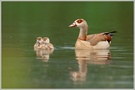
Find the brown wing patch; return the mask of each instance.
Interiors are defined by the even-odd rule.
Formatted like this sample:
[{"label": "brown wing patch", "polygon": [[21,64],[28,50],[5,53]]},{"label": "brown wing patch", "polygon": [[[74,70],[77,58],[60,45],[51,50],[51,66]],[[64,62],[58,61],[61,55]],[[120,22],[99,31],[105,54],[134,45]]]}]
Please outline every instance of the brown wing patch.
[{"label": "brown wing patch", "polygon": [[107,41],[111,41],[112,39],[113,38],[109,35],[106,35],[106,39]]},{"label": "brown wing patch", "polygon": [[110,41],[112,40],[112,37],[109,35],[106,35],[106,42],[107,40],[110,45]]}]

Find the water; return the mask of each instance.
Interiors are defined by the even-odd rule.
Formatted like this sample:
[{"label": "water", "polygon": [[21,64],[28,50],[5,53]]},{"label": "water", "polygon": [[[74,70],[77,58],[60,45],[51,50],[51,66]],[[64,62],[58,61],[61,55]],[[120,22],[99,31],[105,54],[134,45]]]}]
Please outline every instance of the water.
[{"label": "water", "polygon": [[[130,89],[133,88],[133,33],[133,2],[2,2],[2,88],[43,88],[91,88],[126,88]],[[88,22],[89,28],[89,33],[96,33],[106,31],[115,31],[119,32],[115,34],[109,51],[107,50],[96,51],[74,50],[74,45],[79,32],[77,28],[67,28],[76,18],[84,18]],[[33,46],[38,36],[48,36],[55,47],[54,51],[50,54],[45,54],[44,58],[40,57],[36,57],[36,53],[33,49]]]}]

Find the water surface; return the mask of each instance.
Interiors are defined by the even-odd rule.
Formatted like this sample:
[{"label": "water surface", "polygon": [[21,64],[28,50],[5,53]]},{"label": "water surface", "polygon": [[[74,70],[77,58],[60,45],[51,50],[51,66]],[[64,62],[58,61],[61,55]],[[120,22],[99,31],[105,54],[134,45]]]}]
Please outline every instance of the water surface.
[{"label": "water surface", "polygon": [[[126,88],[130,89],[133,88],[133,2],[4,2],[3,0],[2,5],[2,88],[43,88],[91,88]],[[78,51],[74,50],[74,45],[78,35],[79,31],[77,28],[67,28],[76,18],[84,18],[88,22],[89,28],[89,33],[95,33],[107,31],[117,31],[113,38],[110,50],[92,51],[84,51],[86,50]],[[36,57],[36,53],[33,49],[33,46],[38,36],[45,37],[43,36],[48,36],[55,47],[55,50],[50,54],[44,57],[48,58]]]}]

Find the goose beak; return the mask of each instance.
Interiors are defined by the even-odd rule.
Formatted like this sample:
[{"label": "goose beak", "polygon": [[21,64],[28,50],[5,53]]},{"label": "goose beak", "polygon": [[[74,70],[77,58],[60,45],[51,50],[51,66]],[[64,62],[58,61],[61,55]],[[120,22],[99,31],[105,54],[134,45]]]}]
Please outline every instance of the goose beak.
[{"label": "goose beak", "polygon": [[74,27],[78,26],[74,23],[73,22],[70,26],[69,24],[69,27]]}]

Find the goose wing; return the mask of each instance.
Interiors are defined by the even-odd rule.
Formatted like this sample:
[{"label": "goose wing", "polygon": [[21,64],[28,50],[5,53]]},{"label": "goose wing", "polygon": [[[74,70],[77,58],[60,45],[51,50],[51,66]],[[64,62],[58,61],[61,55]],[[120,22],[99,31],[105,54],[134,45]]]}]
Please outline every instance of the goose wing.
[{"label": "goose wing", "polygon": [[109,44],[112,39],[113,33],[116,33],[116,31],[111,31],[113,32],[106,32],[95,34],[88,35],[86,40],[90,42],[92,46],[93,44],[93,46],[96,45],[98,42],[103,41],[108,41]]}]

